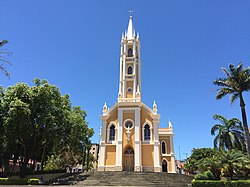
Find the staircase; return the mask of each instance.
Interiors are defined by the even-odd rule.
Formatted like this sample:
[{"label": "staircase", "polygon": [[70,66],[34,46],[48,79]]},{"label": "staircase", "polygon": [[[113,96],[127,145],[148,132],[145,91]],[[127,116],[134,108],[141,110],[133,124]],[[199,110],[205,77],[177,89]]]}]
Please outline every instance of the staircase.
[{"label": "staircase", "polygon": [[80,174],[84,176],[85,180],[78,182],[77,185],[90,186],[147,186],[168,187],[186,187],[191,186],[191,182],[192,178],[191,176],[182,175],[166,173],[147,173],[127,172],[91,172],[93,173],[85,174]]}]

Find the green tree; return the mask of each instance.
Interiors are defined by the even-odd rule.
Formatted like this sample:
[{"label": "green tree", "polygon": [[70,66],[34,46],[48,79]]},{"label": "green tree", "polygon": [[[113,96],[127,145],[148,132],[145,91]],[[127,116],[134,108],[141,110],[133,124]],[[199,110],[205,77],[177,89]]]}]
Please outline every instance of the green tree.
[{"label": "green tree", "polygon": [[[5,56],[10,54],[11,53],[4,51],[0,51],[0,61],[5,63],[6,65],[6,63],[11,65],[10,61],[6,60]],[[2,63],[0,66],[0,70],[9,78],[10,78],[10,74],[4,67]],[[8,43],[8,41],[6,40],[0,40],[0,47],[1,47]]]},{"label": "green tree", "polygon": [[216,120],[218,120],[222,123],[218,124],[216,124],[212,127],[211,131],[211,135],[215,135],[216,131],[217,132],[219,133],[215,136],[214,143],[214,147],[216,148],[225,149],[223,148],[230,149],[234,149],[245,150],[245,142],[243,130],[242,125],[240,120],[236,118],[233,118],[228,120],[224,117],[220,115],[215,115],[212,117]]},{"label": "green tree", "polygon": [[90,139],[93,134],[93,129],[88,127],[88,123],[85,121],[86,113],[79,107],[72,107],[70,102],[69,95],[62,95],[57,87],[48,83],[46,80],[34,79],[35,86],[29,86],[24,83],[19,83],[4,90],[0,91],[0,105],[1,109],[0,114],[0,127],[2,131],[0,132],[3,137],[0,137],[0,142],[1,152],[0,156],[5,162],[10,159],[14,159],[14,162],[18,160],[20,167],[21,177],[24,177],[29,160],[41,161],[42,168],[47,158],[51,159],[51,155],[53,155],[57,158],[64,158],[61,167],[71,166],[75,164],[82,154],[83,146],[83,142],[89,143]]},{"label": "green tree", "polygon": [[44,170],[59,170],[63,169],[63,160],[60,156],[56,155],[53,155],[49,156],[46,162],[46,164]]},{"label": "green tree", "polygon": [[[4,117],[5,132],[7,135],[7,154],[13,155],[19,159],[19,161],[21,174],[22,178],[25,174],[29,159],[36,160],[40,159],[42,145],[49,144],[53,147],[52,144],[58,140],[59,142],[60,134],[60,126],[63,119],[62,114],[66,107],[64,109],[64,98],[56,87],[51,85],[46,81],[44,81],[31,87],[23,83],[19,83],[7,89],[3,101],[3,107],[5,112]],[[16,152],[12,151],[16,150]]]},{"label": "green tree", "polygon": [[184,167],[185,170],[191,172],[189,173],[194,173],[195,171],[199,169],[199,161],[204,159],[205,158],[210,158],[214,156],[217,150],[216,149],[208,148],[196,148],[198,149],[194,149],[192,150],[192,154],[191,156],[187,158],[186,163]]},{"label": "green tree", "polygon": [[242,116],[243,126],[245,135],[247,151],[249,156],[250,156],[250,135],[248,126],[247,121],[247,119],[245,107],[245,103],[243,97],[243,92],[246,92],[250,90],[250,67],[243,69],[243,65],[241,62],[237,67],[233,67],[235,66],[231,64],[229,66],[229,70],[223,67],[222,69],[226,75],[226,78],[219,78],[214,81],[215,85],[220,87],[218,90],[218,95],[217,93],[216,98],[217,100],[229,94],[231,95],[230,99],[232,103],[238,99],[239,97]]}]

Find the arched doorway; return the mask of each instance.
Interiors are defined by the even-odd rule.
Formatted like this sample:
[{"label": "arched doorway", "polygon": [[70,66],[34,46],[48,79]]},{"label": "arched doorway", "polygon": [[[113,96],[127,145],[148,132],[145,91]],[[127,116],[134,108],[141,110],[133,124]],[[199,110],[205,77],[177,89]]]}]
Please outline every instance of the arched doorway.
[{"label": "arched doorway", "polygon": [[162,172],[168,172],[168,164],[166,160],[164,159],[162,162]]},{"label": "arched doorway", "polygon": [[130,148],[127,148],[124,154],[124,171],[134,171],[134,152],[133,148],[129,147]]}]

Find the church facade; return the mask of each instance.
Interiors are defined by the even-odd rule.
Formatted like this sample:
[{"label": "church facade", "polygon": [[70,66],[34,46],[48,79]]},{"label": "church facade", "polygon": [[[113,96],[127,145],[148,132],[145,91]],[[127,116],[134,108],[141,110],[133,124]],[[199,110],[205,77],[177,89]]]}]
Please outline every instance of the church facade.
[{"label": "church facade", "polygon": [[100,136],[100,147],[98,165],[98,171],[125,171],[148,172],[167,172],[176,173],[174,148],[173,144],[174,136],[171,122],[169,120],[168,128],[160,128],[160,115],[157,111],[157,106],[154,101],[152,109],[142,102],[141,95],[141,65],[140,42],[139,34],[136,35],[132,20],[132,16],[130,16],[128,28],[122,35],[121,43],[120,64],[119,89],[118,96],[118,101],[113,107],[109,108],[104,103],[103,112],[101,116],[102,124]]}]

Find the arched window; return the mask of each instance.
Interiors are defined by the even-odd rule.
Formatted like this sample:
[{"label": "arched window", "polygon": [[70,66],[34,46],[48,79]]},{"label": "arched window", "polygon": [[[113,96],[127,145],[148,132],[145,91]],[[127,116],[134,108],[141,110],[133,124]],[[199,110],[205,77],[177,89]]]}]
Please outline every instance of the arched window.
[{"label": "arched window", "polygon": [[132,48],[129,48],[128,51],[128,57],[132,57],[133,56],[133,52]]},{"label": "arched window", "polygon": [[127,69],[127,74],[132,74],[133,73],[133,69],[132,66],[129,66]]},{"label": "arched window", "polygon": [[109,141],[114,141],[115,139],[115,125],[111,125],[110,127],[109,134]]},{"label": "arched window", "polygon": [[144,127],[144,140],[146,141],[150,141],[150,127],[147,123]]},{"label": "arched window", "polygon": [[162,154],[166,154],[166,145],[165,141],[162,141],[161,146],[161,148]]}]

